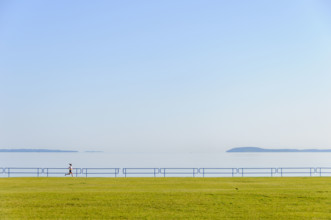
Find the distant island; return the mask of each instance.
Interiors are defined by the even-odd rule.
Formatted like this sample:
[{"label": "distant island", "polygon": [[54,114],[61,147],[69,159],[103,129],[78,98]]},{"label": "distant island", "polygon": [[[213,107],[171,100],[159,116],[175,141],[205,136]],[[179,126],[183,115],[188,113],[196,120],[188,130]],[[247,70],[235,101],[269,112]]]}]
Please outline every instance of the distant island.
[{"label": "distant island", "polygon": [[0,149],[0,153],[29,153],[33,152],[46,153],[74,153],[79,151],[67,150],[59,150],[43,149]]},{"label": "distant island", "polygon": [[258,152],[265,153],[279,153],[296,152],[318,152],[316,153],[323,152],[331,152],[331,149],[267,149],[256,147],[240,147],[236,148],[233,148],[225,152],[232,153],[260,153]]}]

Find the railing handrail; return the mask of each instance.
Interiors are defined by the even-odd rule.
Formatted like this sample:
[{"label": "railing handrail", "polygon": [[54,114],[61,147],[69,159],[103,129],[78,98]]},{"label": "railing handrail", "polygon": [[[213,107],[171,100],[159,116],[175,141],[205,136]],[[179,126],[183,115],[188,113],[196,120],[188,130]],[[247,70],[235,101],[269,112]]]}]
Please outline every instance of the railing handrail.
[{"label": "railing handrail", "polygon": [[[116,178],[119,173],[120,169],[121,168],[82,168],[81,170],[81,174],[85,174],[86,178],[88,174],[94,175],[95,174],[100,174],[98,175],[102,174],[104,175],[106,174],[110,174],[115,175]],[[113,170],[113,172],[102,172],[104,173],[96,172],[88,172],[88,170]]]},{"label": "railing handrail", "polygon": [[[10,176],[10,174],[35,174],[39,177],[40,174],[42,174],[42,170],[44,170],[42,168],[34,167],[6,167],[3,169],[3,173],[8,175],[9,178]],[[16,171],[14,170],[36,170],[36,172],[28,171],[30,172]],[[15,171],[10,171],[13,170]]]},{"label": "railing handrail", "polygon": [[[146,174],[150,175],[154,175],[155,178],[156,176],[156,175],[160,173],[160,169],[158,168],[124,168],[123,167],[122,172],[126,178],[127,176],[128,175],[132,174],[137,175],[142,175]],[[151,170],[151,172],[134,172],[136,170]],[[128,172],[127,170],[133,170],[133,172]]]},{"label": "railing handrail", "polygon": [[[6,173],[11,170],[38,170],[36,171],[41,170],[41,174],[42,173],[42,169],[44,168],[32,167],[25,168],[21,167],[7,167],[3,168],[4,173]],[[14,172],[16,171],[12,172],[10,173],[16,173]],[[27,171],[26,173],[28,173]]]},{"label": "railing handrail", "polygon": [[[185,176],[189,175],[206,177],[205,175],[231,176],[235,177],[242,176],[271,176],[304,176],[323,176],[330,176],[331,172],[331,167],[324,167],[320,166],[318,167],[246,167],[235,168],[233,167],[220,167],[186,168],[176,168],[172,167],[164,168],[153,168],[149,167],[136,168],[130,167],[126,168],[122,168],[122,175],[120,175],[121,168],[99,168],[95,167],[87,168],[74,168],[72,173],[77,176],[81,174],[86,176],[91,175],[105,175],[109,174],[117,176],[122,176],[132,175],[136,176],[141,175],[152,175],[155,177],[159,177],[169,175],[179,175]],[[27,175],[32,174],[39,176],[45,176],[62,174],[64,170],[68,170],[68,168],[44,167],[46,168],[32,167],[0,167],[0,174],[9,176],[12,174],[18,175],[19,174],[23,174]]]},{"label": "railing handrail", "polygon": [[[273,168],[270,167],[266,168],[239,168],[237,169],[240,174],[245,170],[270,170],[271,172],[274,171],[276,172],[277,170],[277,168]],[[253,172],[247,172],[250,173],[255,173]],[[261,173],[260,171],[259,173]]]},{"label": "railing handrail", "polygon": [[[81,168],[82,172],[82,174],[87,174],[85,173],[89,170],[114,170],[114,173],[108,173],[110,174],[119,173],[120,168]],[[100,174],[98,173],[90,173],[93,174]]]},{"label": "railing handrail", "polygon": [[316,167],[277,167],[278,169],[282,168],[283,169],[305,169],[318,168]]},{"label": "railing handrail", "polygon": [[[135,172],[129,173],[131,172],[127,172],[127,170],[153,170],[153,172],[157,171],[156,174],[159,174],[159,168],[123,168],[122,170],[123,174],[142,174],[139,172],[140,173]],[[152,173],[145,173],[148,174],[154,174]]]},{"label": "railing handrail", "polygon": [[[160,168],[160,173],[163,174],[165,174],[163,173],[167,170],[191,170],[196,173],[199,173],[199,168]],[[178,172],[179,175],[181,173],[179,172]],[[168,173],[168,174],[172,174],[172,173]],[[186,174],[186,173],[182,173],[182,174]],[[178,174],[176,173],[174,173],[174,174]],[[188,174],[192,174],[190,173],[188,173]],[[196,171],[198,172],[195,172]]]},{"label": "railing handrail", "polygon": [[[204,178],[206,176],[204,175],[217,174],[231,174],[233,176],[238,173],[238,169],[236,168],[199,168],[199,173],[203,175]],[[229,172],[215,172],[214,170],[229,170]],[[213,170],[212,172],[208,171],[209,170]]]},{"label": "railing handrail", "polygon": [[[167,174],[174,175],[182,174],[189,175],[193,175],[194,178],[196,174],[199,174],[199,168],[160,168],[160,174],[164,174],[163,175],[165,178]],[[167,172],[167,170],[188,170],[190,171],[191,169],[191,172]]]},{"label": "railing handrail", "polygon": [[[41,168],[43,169],[42,173],[46,175],[48,177],[50,175],[59,174],[63,174],[63,172],[57,171],[59,172],[55,172],[51,170],[68,170],[68,168],[49,168],[45,167],[47,168]],[[80,175],[81,173],[81,168],[73,168],[73,172],[77,177],[79,173]]]}]

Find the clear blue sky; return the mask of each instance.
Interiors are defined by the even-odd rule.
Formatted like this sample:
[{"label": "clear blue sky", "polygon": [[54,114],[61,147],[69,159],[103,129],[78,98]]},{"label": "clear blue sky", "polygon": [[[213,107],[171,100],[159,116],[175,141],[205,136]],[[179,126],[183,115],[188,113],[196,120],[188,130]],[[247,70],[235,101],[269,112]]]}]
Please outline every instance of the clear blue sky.
[{"label": "clear blue sky", "polygon": [[331,148],[331,2],[326,0],[266,1],[115,1],[27,1],[4,0],[0,2],[0,148],[36,148],[144,152],[188,152],[221,152],[233,147],[256,146],[271,148]]}]

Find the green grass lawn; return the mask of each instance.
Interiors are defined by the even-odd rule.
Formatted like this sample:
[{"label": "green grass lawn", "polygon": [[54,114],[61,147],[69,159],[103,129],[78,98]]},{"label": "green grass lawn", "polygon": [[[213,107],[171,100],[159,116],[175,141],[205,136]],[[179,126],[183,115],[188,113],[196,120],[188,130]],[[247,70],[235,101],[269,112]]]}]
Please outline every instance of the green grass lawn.
[{"label": "green grass lawn", "polygon": [[228,219],[331,219],[331,178],[322,178],[318,177],[312,178],[74,178],[69,177],[65,178],[0,178],[0,219]]}]

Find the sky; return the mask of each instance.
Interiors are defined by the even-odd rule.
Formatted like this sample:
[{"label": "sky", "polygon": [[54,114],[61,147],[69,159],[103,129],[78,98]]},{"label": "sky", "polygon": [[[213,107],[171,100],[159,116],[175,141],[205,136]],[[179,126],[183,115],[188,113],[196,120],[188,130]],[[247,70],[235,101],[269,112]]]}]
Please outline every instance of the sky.
[{"label": "sky", "polygon": [[99,150],[109,152],[222,152],[234,147],[252,146],[268,148],[331,148],[331,85],[331,2],[326,0],[228,1],[209,0],[127,1],[29,1],[1,0],[0,5],[0,148],[12,149],[23,148],[40,148],[70,150]]}]

